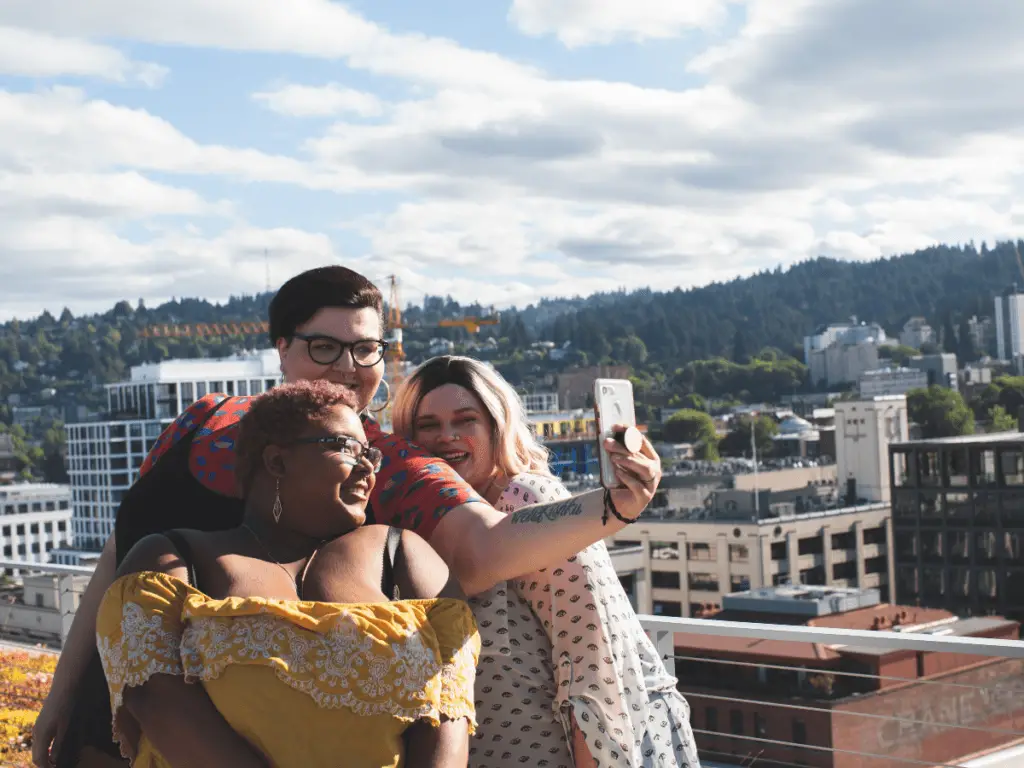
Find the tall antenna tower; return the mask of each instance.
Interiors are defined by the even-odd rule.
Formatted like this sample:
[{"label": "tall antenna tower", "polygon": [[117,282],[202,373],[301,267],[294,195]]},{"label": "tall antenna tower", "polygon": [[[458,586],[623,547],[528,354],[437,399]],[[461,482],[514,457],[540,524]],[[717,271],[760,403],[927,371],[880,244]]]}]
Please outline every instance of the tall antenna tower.
[{"label": "tall antenna tower", "polygon": [[265,274],[265,290],[268,294],[271,290],[270,271],[269,258],[269,254],[268,249],[264,248]]}]

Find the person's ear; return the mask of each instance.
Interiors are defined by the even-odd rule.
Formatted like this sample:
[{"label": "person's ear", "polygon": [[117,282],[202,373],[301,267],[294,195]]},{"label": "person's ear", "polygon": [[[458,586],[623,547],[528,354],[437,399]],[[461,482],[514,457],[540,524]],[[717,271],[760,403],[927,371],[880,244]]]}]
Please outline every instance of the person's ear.
[{"label": "person's ear", "polygon": [[262,455],[262,460],[264,468],[270,476],[276,479],[280,479],[284,477],[286,470],[286,463],[284,451],[281,447],[274,445],[269,445],[264,448]]}]

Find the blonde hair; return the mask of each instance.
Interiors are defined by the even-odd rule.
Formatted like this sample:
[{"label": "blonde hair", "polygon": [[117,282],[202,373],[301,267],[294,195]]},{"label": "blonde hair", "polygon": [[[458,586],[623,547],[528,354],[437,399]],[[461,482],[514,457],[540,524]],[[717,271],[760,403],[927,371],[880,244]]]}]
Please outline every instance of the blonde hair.
[{"label": "blonde hair", "polygon": [[395,433],[408,439],[413,439],[416,414],[423,398],[431,391],[447,384],[462,386],[480,401],[490,418],[493,438],[494,464],[502,474],[510,478],[525,472],[553,476],[549,467],[549,452],[536,438],[530,429],[521,400],[509,383],[490,366],[469,357],[447,355],[430,359],[418,367],[397,389],[392,409],[392,425]]}]

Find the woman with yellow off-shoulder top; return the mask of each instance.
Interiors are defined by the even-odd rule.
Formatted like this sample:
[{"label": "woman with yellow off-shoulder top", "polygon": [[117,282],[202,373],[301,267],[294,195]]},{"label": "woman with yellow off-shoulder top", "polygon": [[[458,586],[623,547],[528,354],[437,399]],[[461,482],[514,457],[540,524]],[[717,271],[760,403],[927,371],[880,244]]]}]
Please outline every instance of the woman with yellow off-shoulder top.
[{"label": "woman with yellow off-shoulder top", "polygon": [[449,596],[447,567],[426,543],[412,532],[362,523],[381,453],[368,445],[350,392],[322,381],[284,385],[259,398],[242,420],[237,448],[237,473],[245,495],[245,518],[239,528],[211,533],[181,530],[146,537],[129,552],[103,600],[98,616],[97,640],[110,691],[116,739],[137,768],[215,766],[466,768],[469,734],[474,726],[473,687],[479,640],[467,603]]}]

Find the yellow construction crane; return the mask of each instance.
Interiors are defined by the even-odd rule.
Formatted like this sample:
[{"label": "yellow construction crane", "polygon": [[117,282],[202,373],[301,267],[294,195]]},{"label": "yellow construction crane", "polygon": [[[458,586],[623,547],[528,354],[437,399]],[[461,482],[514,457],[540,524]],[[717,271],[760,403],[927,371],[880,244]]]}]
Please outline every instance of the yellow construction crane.
[{"label": "yellow construction crane", "polygon": [[138,336],[144,338],[168,338],[249,335],[269,333],[269,323],[261,320],[251,322],[221,323],[169,324],[160,324],[148,326],[139,332]]},{"label": "yellow construction crane", "polygon": [[452,319],[442,319],[436,324],[440,327],[461,327],[471,334],[475,334],[479,332],[482,326],[492,326],[500,323],[500,315],[493,313],[486,317],[467,316],[462,318]]}]

